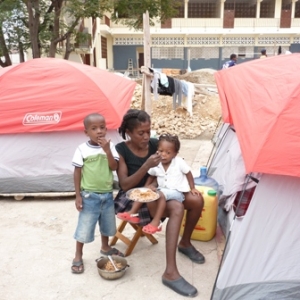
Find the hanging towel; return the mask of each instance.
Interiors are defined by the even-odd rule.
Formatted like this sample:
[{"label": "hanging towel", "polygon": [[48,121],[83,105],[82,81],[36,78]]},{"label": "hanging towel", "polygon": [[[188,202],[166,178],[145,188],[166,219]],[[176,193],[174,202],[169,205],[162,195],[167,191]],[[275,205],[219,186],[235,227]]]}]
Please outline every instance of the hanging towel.
[{"label": "hanging towel", "polygon": [[182,91],[183,95],[187,97],[188,95],[188,85],[186,81],[185,80],[181,80],[182,87]]},{"label": "hanging towel", "polygon": [[159,78],[159,74],[158,72],[154,72],[153,78],[150,85],[151,86],[155,101],[156,100],[158,99],[158,94]]},{"label": "hanging towel", "polygon": [[176,108],[176,102],[178,102],[178,105],[181,106],[182,98],[182,85],[180,80],[176,79],[174,79],[175,93],[174,91],[173,98],[173,110],[177,109]]},{"label": "hanging towel", "polygon": [[163,73],[160,73],[160,81],[161,85],[166,86],[164,87],[168,87],[169,85],[169,81],[167,75]]},{"label": "hanging towel", "polygon": [[194,84],[187,82],[188,88],[188,95],[186,98],[184,95],[183,100],[183,107],[186,108],[190,115],[191,117],[193,114],[193,107],[192,102],[194,94]]}]

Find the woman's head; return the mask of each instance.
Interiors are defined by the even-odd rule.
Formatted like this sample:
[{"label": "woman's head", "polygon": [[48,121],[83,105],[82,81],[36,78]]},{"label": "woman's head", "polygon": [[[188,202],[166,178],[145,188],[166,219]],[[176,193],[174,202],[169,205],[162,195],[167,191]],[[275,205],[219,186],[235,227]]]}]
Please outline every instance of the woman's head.
[{"label": "woman's head", "polygon": [[132,139],[133,135],[138,135],[146,139],[146,135],[149,142],[150,136],[151,121],[150,117],[146,111],[134,109],[129,109],[125,115],[123,116],[123,120],[121,125],[118,130],[123,139],[126,139],[126,133]]},{"label": "woman's head", "polygon": [[158,152],[161,157],[161,160],[162,164],[169,164],[172,160],[178,154],[180,147],[180,142],[177,135],[166,134],[162,134],[159,138],[158,147]]}]

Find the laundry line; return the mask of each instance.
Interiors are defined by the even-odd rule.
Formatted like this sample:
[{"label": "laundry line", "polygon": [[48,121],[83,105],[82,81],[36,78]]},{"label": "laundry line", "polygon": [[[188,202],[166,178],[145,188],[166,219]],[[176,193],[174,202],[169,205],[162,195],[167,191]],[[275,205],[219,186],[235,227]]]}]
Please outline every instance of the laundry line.
[{"label": "laundry line", "polygon": [[157,100],[159,95],[173,96],[173,110],[177,109],[176,108],[176,104],[186,109],[191,117],[193,114],[193,104],[192,102],[195,94],[208,94],[204,89],[205,88],[210,92],[217,92],[216,85],[208,84],[200,84],[192,83],[188,81],[178,79],[167,75],[155,69],[142,66],[141,69],[141,73],[142,73],[149,78],[151,78],[151,91],[154,95],[154,99]]}]

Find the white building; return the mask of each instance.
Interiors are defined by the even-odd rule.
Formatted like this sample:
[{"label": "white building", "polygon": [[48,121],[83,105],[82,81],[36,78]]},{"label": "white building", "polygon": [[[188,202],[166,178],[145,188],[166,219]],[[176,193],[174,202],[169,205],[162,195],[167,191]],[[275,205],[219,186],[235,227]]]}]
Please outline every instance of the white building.
[{"label": "white building", "polygon": [[[234,53],[238,54],[238,63],[259,57],[261,48],[265,48],[269,56],[277,54],[280,45],[283,53],[288,50],[295,52],[300,52],[300,1],[296,0],[182,0],[182,6],[178,11],[177,17],[169,20],[164,24],[156,23],[151,29],[151,63],[154,68],[166,68],[187,69],[189,64],[191,69],[208,68],[220,69],[224,62],[229,59],[230,54]],[[79,45],[71,60],[80,60],[84,63],[106,69],[112,69],[123,72],[130,68],[130,62],[135,71],[144,64],[143,47],[143,32],[128,29],[125,25],[113,23],[107,14],[101,19],[86,19],[80,29],[91,34],[91,40],[84,45]]]}]

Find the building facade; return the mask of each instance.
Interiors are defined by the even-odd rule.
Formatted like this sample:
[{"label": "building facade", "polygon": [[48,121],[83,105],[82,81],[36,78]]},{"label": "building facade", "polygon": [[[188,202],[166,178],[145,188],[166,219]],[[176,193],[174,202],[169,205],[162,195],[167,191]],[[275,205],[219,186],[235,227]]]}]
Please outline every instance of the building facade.
[{"label": "building facade", "polygon": [[[276,55],[280,45],[282,53],[288,50],[295,52],[300,52],[300,1],[295,0],[182,0],[182,6],[178,10],[178,15],[162,24],[158,21],[150,28],[151,40],[151,65],[155,68],[168,68],[185,69],[189,67],[193,70],[203,68],[209,68],[220,69],[224,62],[229,59],[230,54],[235,53],[238,57],[238,63],[258,58],[262,48],[266,48],[268,56]],[[137,72],[138,68],[144,64],[143,47],[143,31],[130,29],[124,25],[112,23],[108,14],[101,19],[86,20],[84,25],[91,34],[92,40],[87,50],[81,55],[83,62],[102,68],[123,72]]]}]

